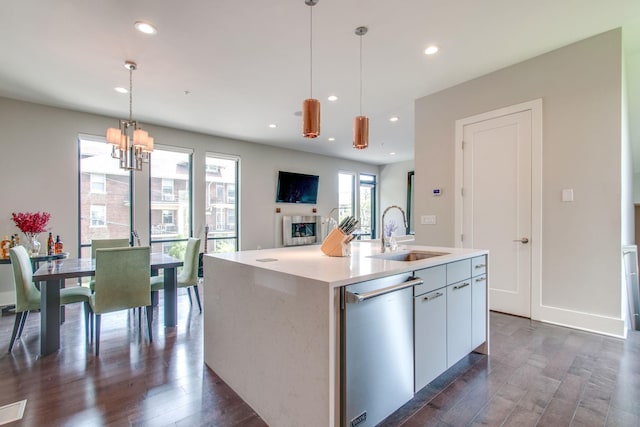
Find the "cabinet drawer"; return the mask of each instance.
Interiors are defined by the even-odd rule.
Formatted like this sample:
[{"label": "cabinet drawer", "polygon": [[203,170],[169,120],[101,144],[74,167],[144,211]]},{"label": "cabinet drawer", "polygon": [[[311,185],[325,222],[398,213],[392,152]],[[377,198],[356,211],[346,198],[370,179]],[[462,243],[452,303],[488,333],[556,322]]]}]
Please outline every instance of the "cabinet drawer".
[{"label": "cabinet drawer", "polygon": [[486,272],[486,256],[479,256],[481,257],[476,257],[471,260],[472,265],[471,269],[471,273],[473,277],[485,274]]},{"label": "cabinet drawer", "polygon": [[462,260],[446,264],[446,281],[447,285],[456,283],[462,281],[471,277],[471,259]]},{"label": "cabinet drawer", "polygon": [[446,286],[446,277],[447,273],[445,265],[441,265],[416,271],[414,275],[420,278],[424,281],[424,284],[414,287],[414,297],[440,288]]}]

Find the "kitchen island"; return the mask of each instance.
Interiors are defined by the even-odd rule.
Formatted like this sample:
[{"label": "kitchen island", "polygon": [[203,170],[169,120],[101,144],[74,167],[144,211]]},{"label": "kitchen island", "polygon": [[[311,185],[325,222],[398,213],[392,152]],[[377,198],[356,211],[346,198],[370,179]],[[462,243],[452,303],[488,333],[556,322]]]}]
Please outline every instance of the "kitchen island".
[{"label": "kitchen island", "polygon": [[[209,255],[204,258],[204,331],[205,363],[228,384],[271,426],[338,426],[341,422],[341,296],[346,286],[396,276],[404,278],[423,270],[428,276],[438,268],[467,261],[471,278],[471,259],[481,259],[486,270],[488,251],[479,250],[418,246],[410,246],[395,253],[381,255],[379,245],[366,242],[351,243],[352,254],[348,257],[327,257],[317,245]],[[481,344],[472,348],[488,353],[488,336],[486,281],[481,312],[485,319],[481,327]],[[445,255],[411,261],[398,260],[408,249]],[[472,326],[469,312],[469,331]],[[467,354],[472,349],[469,341]]]}]

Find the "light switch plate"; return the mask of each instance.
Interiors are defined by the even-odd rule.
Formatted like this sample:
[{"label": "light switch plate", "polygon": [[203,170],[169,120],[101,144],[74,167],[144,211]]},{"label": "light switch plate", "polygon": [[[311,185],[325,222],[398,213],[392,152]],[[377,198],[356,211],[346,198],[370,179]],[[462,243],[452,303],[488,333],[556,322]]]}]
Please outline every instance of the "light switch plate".
[{"label": "light switch plate", "polygon": [[563,189],[562,192],[562,201],[565,202],[573,202],[574,200],[573,189]]},{"label": "light switch plate", "polygon": [[424,225],[435,225],[436,223],[436,216],[434,215],[422,215],[421,218],[421,224]]}]

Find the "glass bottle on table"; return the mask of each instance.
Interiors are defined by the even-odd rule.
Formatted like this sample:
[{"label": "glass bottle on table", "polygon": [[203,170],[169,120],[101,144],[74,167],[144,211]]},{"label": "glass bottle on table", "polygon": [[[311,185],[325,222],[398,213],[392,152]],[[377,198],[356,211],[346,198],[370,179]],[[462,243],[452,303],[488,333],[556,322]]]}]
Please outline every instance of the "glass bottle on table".
[{"label": "glass bottle on table", "polygon": [[57,254],[61,254],[63,251],[63,243],[60,239],[60,236],[58,235],[57,234],[56,239],[54,246],[54,253]]},{"label": "glass bottle on table", "polygon": [[1,253],[2,258],[8,258],[9,256],[10,243],[11,243],[7,235],[5,235],[3,240],[2,240],[0,245]]},{"label": "glass bottle on table", "polygon": [[47,242],[47,255],[53,255],[54,253],[54,242],[53,237],[51,232],[49,232],[49,234]]}]

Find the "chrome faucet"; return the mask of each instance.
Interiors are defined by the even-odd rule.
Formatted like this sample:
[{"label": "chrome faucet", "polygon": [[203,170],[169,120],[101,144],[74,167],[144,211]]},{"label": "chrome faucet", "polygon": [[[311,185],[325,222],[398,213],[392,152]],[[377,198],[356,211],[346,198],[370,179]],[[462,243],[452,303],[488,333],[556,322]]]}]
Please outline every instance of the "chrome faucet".
[{"label": "chrome faucet", "polygon": [[392,205],[392,206],[387,207],[384,211],[382,215],[381,224],[382,235],[381,240],[381,252],[385,252],[385,217],[388,211],[393,208],[397,208],[402,213],[404,225],[406,231],[407,225],[408,227],[406,217],[404,210],[400,207],[396,205]]}]

